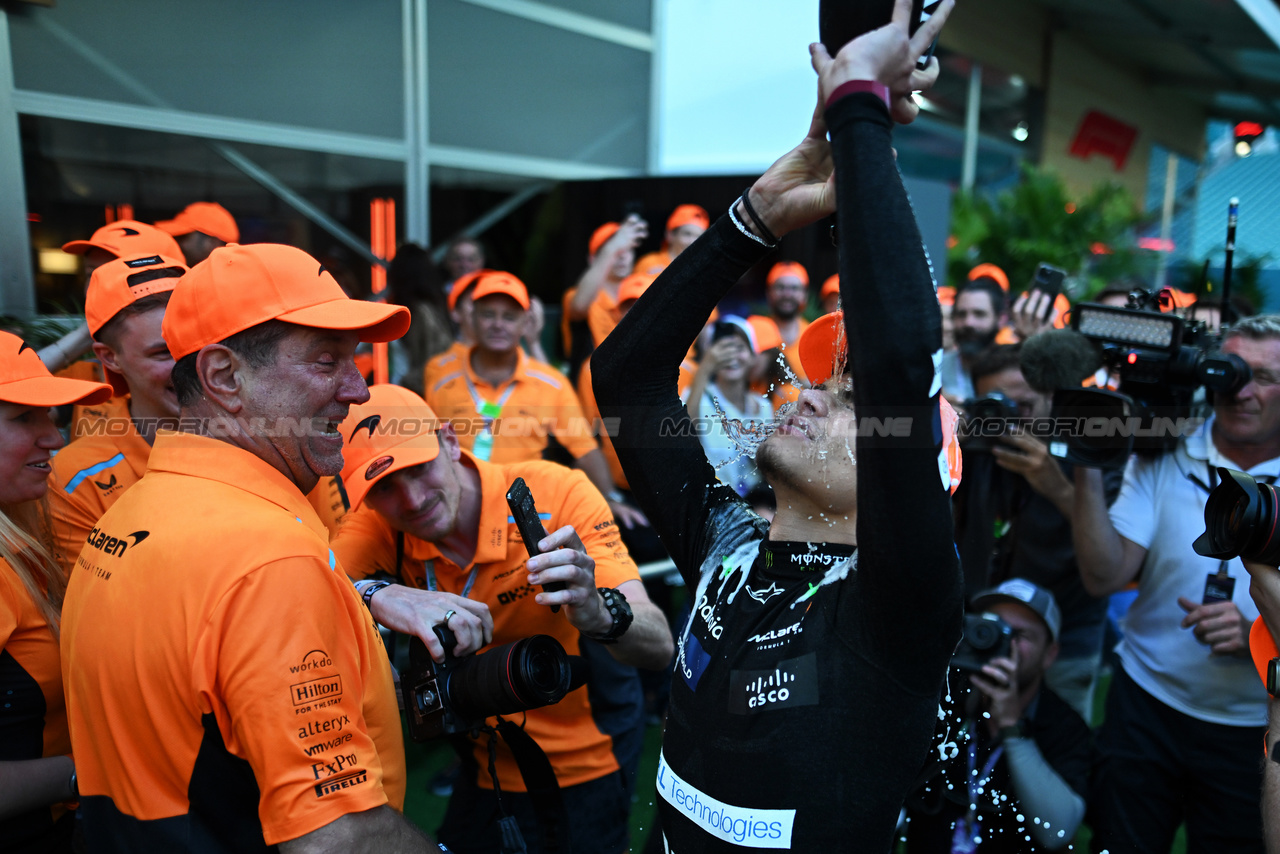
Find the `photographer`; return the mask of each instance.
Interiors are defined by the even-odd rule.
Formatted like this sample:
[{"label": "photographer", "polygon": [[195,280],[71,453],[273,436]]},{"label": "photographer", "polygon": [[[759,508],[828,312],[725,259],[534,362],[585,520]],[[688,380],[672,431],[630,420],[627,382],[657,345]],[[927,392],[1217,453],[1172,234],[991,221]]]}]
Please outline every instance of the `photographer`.
[{"label": "photographer", "polygon": [[976,702],[966,761],[952,762],[948,780],[938,776],[909,799],[908,854],[946,854],[956,839],[981,839],[974,850],[985,852],[1025,852],[1062,850],[1073,841],[1084,813],[1091,750],[1089,729],[1083,719],[1043,682],[1059,651],[1060,612],[1051,593],[1024,579],[1013,578],[977,596],[972,609],[998,617],[1013,631],[1009,655],[992,658],[970,678]]},{"label": "photographer", "polygon": [[[458,637],[458,654],[539,634],[553,636],[570,655],[585,654],[586,637],[604,644],[618,662],[652,668],[666,667],[674,649],[664,616],[649,601],[604,500],[583,474],[543,460],[495,466],[462,450],[450,424],[441,422],[419,397],[404,389],[386,385],[371,388],[369,403],[352,408],[341,429],[348,442],[343,473],[352,507],[331,546],[352,578],[363,579],[380,572],[401,582],[387,586],[361,581],[365,598],[384,613],[410,610],[425,623],[395,626],[423,636],[434,659],[442,661],[444,650],[430,630],[443,624]],[[532,709],[516,720],[549,760],[567,821],[537,798],[543,790],[527,777],[505,738],[497,747],[496,765],[490,765],[490,740],[482,735],[465,746],[464,768],[438,833],[454,852],[497,852],[500,846],[499,809],[514,815],[531,853],[546,850],[551,833],[571,842],[566,851],[618,854],[626,849],[630,793],[619,767],[631,760],[621,731],[615,739],[583,686],[552,706]],[[517,476],[527,482],[549,535],[540,545],[543,553],[530,559],[504,496]],[[606,595],[622,602],[613,614],[606,606]],[[553,592],[544,587],[565,581],[567,588]],[[638,698],[638,675],[629,671]],[[639,704],[635,725],[644,726]]]},{"label": "photographer", "polygon": [[1252,378],[1236,395],[1218,395],[1211,418],[1195,433],[1181,439],[1176,450],[1157,457],[1134,457],[1126,472],[1122,492],[1108,514],[1099,470],[1079,468],[1075,471],[1074,539],[1084,587],[1095,596],[1107,596],[1136,580],[1139,592],[1126,620],[1124,637],[1117,649],[1121,664],[1111,686],[1098,743],[1101,756],[1090,806],[1095,845],[1123,851],[1167,851],[1178,824],[1185,822],[1190,847],[1205,850],[1263,851],[1258,796],[1261,779],[1257,750],[1267,719],[1266,696],[1248,661],[1248,631],[1257,610],[1230,563],[1201,557],[1192,551],[1193,532],[1202,529],[1206,495],[1216,484],[1216,466],[1241,470],[1265,481],[1280,476],[1280,316],[1247,318],[1226,331],[1222,351],[1240,356],[1252,369]]},{"label": "photographer", "polygon": [[[1091,720],[1093,688],[1101,660],[1107,601],[1092,596],[1083,588],[1072,542],[1071,519],[1074,496],[1070,465],[1051,456],[1047,444],[1024,429],[1005,430],[996,438],[971,433],[965,444],[965,478],[954,498],[956,537],[969,595],[1011,577],[1025,578],[1049,590],[1062,608],[1063,622],[1059,656],[1047,676],[1048,684],[1087,721]],[[992,418],[1029,420],[1049,418],[1052,407],[1052,395],[1029,385],[1022,368],[1023,346],[997,345],[983,352],[974,362],[972,372],[977,398],[1003,413]],[[1120,471],[1107,473],[1107,495],[1112,501],[1120,488]],[[984,412],[983,404],[967,405],[974,414]],[[1077,386],[1083,375],[1073,378]]]}]

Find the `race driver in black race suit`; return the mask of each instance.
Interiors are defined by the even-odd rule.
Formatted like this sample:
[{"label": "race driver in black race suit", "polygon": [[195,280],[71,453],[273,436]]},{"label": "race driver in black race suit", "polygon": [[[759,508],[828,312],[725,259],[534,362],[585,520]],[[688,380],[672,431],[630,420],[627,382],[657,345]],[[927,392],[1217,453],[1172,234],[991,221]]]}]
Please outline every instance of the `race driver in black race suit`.
[{"label": "race driver in black race suit", "polygon": [[[678,643],[678,656],[657,781],[662,831],[670,854],[770,848],[809,852],[888,851],[901,803],[931,752],[945,672],[961,631],[962,583],[952,536],[940,408],[941,319],[930,268],[891,150],[891,120],[910,121],[915,111],[908,95],[936,79],[937,63],[913,75],[916,59],[935,36],[952,5],[951,0],[908,40],[909,0],[899,0],[893,23],[845,45],[833,61],[819,45],[811,49],[820,80],[820,105],[805,141],[772,166],[748,192],[763,230],[739,202],[668,267],[592,357],[601,413],[620,418],[617,453],[636,496],[695,596],[694,614]],[[769,239],[816,221],[838,207],[839,270],[849,355],[848,373],[825,387],[803,391],[796,409],[758,451],[757,464],[777,495],[777,512],[771,526],[750,510],[709,466],[676,391],[678,366],[718,299],[768,251]],[[909,419],[896,435],[857,435],[857,419]],[[881,81],[890,89],[883,97],[871,86],[847,81]]]}]

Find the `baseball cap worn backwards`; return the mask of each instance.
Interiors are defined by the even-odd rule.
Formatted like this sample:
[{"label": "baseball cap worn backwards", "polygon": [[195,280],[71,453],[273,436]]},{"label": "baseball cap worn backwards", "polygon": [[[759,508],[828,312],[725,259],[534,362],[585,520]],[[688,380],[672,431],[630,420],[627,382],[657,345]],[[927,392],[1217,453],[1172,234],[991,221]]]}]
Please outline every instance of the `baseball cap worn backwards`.
[{"label": "baseball cap worn backwards", "polygon": [[473,294],[473,300],[478,300],[484,297],[496,294],[501,294],[512,298],[525,310],[529,309],[530,301],[526,287],[521,280],[509,273],[498,271],[487,271],[478,278]]},{"label": "baseball cap worn backwards", "polygon": [[105,402],[112,396],[112,388],[107,384],[53,376],[40,359],[36,351],[16,335],[0,331],[0,401],[24,406],[45,407],[60,406],[73,403],[94,404]]},{"label": "baseball cap worn backwards", "polygon": [[996,587],[980,593],[972,602],[973,609],[980,611],[1001,602],[1015,602],[1025,605],[1042,618],[1048,629],[1051,643],[1057,641],[1061,627],[1061,613],[1054,597],[1049,591],[1027,580],[1019,578],[1013,578],[1005,581]]},{"label": "baseball cap worn backwards", "polygon": [[400,338],[409,328],[410,314],[407,308],[350,299],[322,264],[303,250],[277,243],[221,246],[186,275],[172,296],[162,325],[163,334],[175,361],[261,323],[276,320],[311,328],[358,332],[364,342],[384,342]]},{"label": "baseball cap worn backwards", "polygon": [[[172,291],[188,270],[184,263],[161,255],[144,255],[115,259],[97,268],[91,276],[85,299],[85,312],[90,334],[96,339],[98,332],[122,310],[143,297]],[[117,395],[128,394],[129,388],[123,377],[103,366],[103,373]]]},{"label": "baseball cap worn backwards", "polygon": [[370,398],[366,403],[351,407],[346,419],[339,428],[344,440],[343,482],[353,510],[359,507],[366,494],[382,478],[399,470],[433,461],[439,453],[439,442],[436,434],[440,421],[423,399],[411,391],[395,385],[384,384],[370,387]]},{"label": "baseball cap worn backwards", "polygon": [[205,234],[227,243],[238,243],[240,236],[238,226],[233,216],[221,205],[211,202],[196,202],[189,205],[170,220],[163,220],[155,223],[156,227],[174,236],[180,236],[195,232]]},{"label": "baseball cap worn backwards", "polygon": [[104,250],[118,257],[148,254],[179,258],[183,257],[181,250],[171,235],[151,225],[132,220],[119,220],[96,230],[88,240],[70,241],[62,246],[62,251],[75,255],[82,255],[95,248]]}]

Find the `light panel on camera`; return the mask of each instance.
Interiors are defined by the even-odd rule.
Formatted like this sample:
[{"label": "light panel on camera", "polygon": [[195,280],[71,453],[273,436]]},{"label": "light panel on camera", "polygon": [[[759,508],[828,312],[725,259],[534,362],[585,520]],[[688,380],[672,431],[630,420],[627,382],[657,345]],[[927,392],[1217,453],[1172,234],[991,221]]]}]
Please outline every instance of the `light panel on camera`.
[{"label": "light panel on camera", "polygon": [[1181,319],[1177,316],[1119,308],[1097,304],[1086,303],[1075,306],[1075,326],[1078,331],[1090,338],[1118,344],[1167,350],[1175,348],[1181,341]]}]

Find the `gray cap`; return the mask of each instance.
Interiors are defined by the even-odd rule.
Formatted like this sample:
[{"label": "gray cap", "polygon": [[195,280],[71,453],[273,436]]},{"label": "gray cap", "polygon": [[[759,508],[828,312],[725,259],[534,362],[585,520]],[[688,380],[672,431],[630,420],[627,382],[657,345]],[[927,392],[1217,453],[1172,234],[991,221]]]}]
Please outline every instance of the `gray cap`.
[{"label": "gray cap", "polygon": [[1061,613],[1054,597],[1049,591],[1025,579],[1013,578],[1005,581],[998,586],[980,593],[972,602],[972,607],[976,610],[982,610],[1000,602],[1015,602],[1025,605],[1042,618],[1048,628],[1051,643],[1057,641],[1061,627]]}]

